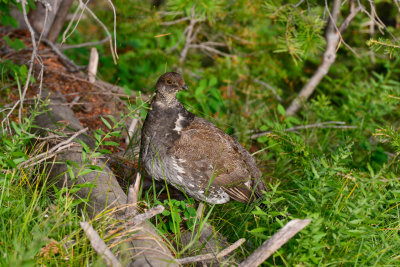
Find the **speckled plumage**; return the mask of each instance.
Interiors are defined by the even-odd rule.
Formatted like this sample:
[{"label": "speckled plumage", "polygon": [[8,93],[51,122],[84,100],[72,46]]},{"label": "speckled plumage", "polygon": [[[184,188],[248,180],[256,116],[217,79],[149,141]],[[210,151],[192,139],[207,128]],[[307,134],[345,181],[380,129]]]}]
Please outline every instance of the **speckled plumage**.
[{"label": "speckled plumage", "polygon": [[195,199],[213,204],[220,204],[228,202],[231,198],[243,202],[254,200],[254,194],[260,195],[265,186],[261,178],[261,173],[252,157],[237,141],[210,122],[187,111],[177,99],[175,94],[187,86],[179,73],[169,72],[160,77],[156,85],[156,95],[153,100],[142,129],[141,152],[141,161],[144,168],[154,179],[159,180],[166,179],[168,183],[181,190]]}]

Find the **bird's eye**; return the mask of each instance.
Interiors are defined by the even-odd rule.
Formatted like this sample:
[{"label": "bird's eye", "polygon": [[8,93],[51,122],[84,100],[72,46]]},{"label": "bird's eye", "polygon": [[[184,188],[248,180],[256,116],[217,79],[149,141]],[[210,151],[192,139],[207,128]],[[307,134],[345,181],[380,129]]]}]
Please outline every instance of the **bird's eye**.
[{"label": "bird's eye", "polygon": [[167,84],[171,85],[173,82],[171,79],[166,79]]}]

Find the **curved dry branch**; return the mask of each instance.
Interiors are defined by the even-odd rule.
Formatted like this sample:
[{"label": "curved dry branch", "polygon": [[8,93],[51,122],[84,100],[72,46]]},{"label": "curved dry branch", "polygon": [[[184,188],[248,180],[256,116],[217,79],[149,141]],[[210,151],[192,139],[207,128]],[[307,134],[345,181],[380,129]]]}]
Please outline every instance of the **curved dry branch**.
[{"label": "curved dry branch", "polygon": [[254,267],[258,266],[271,256],[271,255],[281,247],[295,235],[309,224],[311,221],[310,219],[306,219],[302,220],[298,219],[294,219],[288,223],[279,231],[266,241],[257,249],[246,259],[238,267]]},{"label": "curved dry branch", "polygon": [[341,0],[334,0],[332,5],[332,9],[330,13],[330,18],[326,33],[326,48],[321,65],[319,66],[317,70],[314,74],[304,86],[299,93],[297,97],[293,100],[289,106],[286,111],[286,116],[291,116],[297,113],[303,103],[311,96],[315,89],[323,78],[327,75],[332,64],[335,62],[337,49],[339,42],[341,39],[341,33],[347,28],[351,21],[361,9],[360,7],[355,8],[354,5],[350,4],[351,7],[350,12],[339,28],[338,29],[336,25],[341,4]]},{"label": "curved dry branch", "polygon": [[221,258],[227,255],[236,249],[243,244],[246,240],[247,239],[241,238],[234,243],[230,246],[226,248],[216,255],[214,253],[210,253],[196,256],[179,259],[177,259],[177,262],[181,264],[187,264],[197,262],[207,261],[209,260]]},{"label": "curved dry branch", "polygon": [[116,257],[107,246],[98,234],[88,222],[80,222],[80,226],[84,231],[87,237],[89,238],[91,245],[96,252],[103,257],[107,264],[107,266],[118,267],[122,266],[121,265]]}]

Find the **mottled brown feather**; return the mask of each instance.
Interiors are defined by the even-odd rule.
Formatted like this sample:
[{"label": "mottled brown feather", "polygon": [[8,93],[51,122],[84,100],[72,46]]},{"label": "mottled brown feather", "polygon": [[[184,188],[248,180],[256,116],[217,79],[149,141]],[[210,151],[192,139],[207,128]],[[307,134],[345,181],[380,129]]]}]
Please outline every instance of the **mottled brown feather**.
[{"label": "mottled brown feather", "polygon": [[244,184],[248,181],[251,188],[260,179],[261,175],[254,160],[248,152],[233,138],[221,130],[211,123],[199,117],[196,117],[186,128],[182,129],[180,138],[176,140],[173,146],[170,150],[170,154],[177,158],[183,158],[190,169],[195,169],[203,166],[202,172],[207,173],[209,177],[204,181],[208,182],[212,178],[212,183],[220,186],[234,199],[241,202],[247,202],[253,199],[254,194],[251,189]]}]

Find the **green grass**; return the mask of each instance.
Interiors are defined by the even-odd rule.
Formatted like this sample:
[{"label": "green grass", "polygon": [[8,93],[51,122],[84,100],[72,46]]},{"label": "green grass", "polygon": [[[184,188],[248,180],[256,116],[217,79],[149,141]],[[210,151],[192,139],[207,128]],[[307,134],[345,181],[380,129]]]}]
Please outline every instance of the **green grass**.
[{"label": "green grass", "polygon": [[[313,222],[274,254],[265,264],[278,266],[309,265],[335,266],[340,265],[372,266],[377,265],[396,265],[400,241],[398,235],[399,225],[398,154],[400,142],[399,132],[391,127],[379,127],[379,117],[370,116],[363,122],[369,122],[355,129],[308,129],[293,133],[281,130],[288,127],[290,122],[286,121],[272,123],[276,129],[266,136],[258,139],[259,149],[255,154],[260,166],[268,176],[268,191],[260,204],[250,205],[233,202],[223,205],[207,206],[205,214],[200,220],[196,218],[194,200],[179,201],[169,198],[163,202],[156,200],[159,193],[152,190],[142,193],[144,200],[150,205],[163,204],[167,210],[153,221],[160,233],[164,235],[175,255],[179,257],[196,247],[196,230],[192,235],[191,246],[179,245],[183,227],[193,231],[196,224],[208,222],[231,242],[243,237],[247,239],[243,251],[238,251],[238,259],[243,258],[281,228],[290,220],[296,218],[310,218]],[[13,134],[3,131],[1,140],[0,149],[4,155],[1,159],[0,224],[3,230],[0,237],[2,257],[0,261],[1,265],[34,266],[39,264],[80,266],[103,261],[93,252],[78,223],[86,218],[78,206],[82,201],[74,198],[73,194],[78,188],[55,190],[48,178],[48,172],[39,166],[18,169],[18,164],[34,154],[38,145],[31,146],[32,135],[28,134],[35,114],[33,109],[32,116],[24,118],[24,124],[13,124]],[[111,119],[106,122],[111,133],[99,131],[96,138],[101,143],[116,132],[121,123]],[[359,152],[360,144],[373,132],[378,142]],[[381,159],[376,156],[377,146],[396,153]],[[99,232],[104,232],[107,225],[102,216],[93,222]],[[314,109],[319,105],[315,99],[306,109],[310,110],[309,117],[315,116]],[[381,97],[371,92],[372,101],[387,101],[375,97]],[[386,109],[397,108],[397,102],[388,103]],[[362,164],[354,155],[363,158]],[[92,152],[85,150],[89,159]],[[385,142],[379,143],[379,137]],[[56,247],[52,253],[52,244]]]},{"label": "green grass", "polygon": [[[178,257],[196,248],[196,224],[209,223],[232,243],[243,237],[247,240],[242,249],[237,251],[238,260],[244,258],[293,218],[310,218],[312,222],[265,262],[263,266],[398,266],[400,245],[399,235],[400,221],[399,199],[400,107],[400,61],[396,49],[390,49],[390,58],[375,46],[376,60],[371,62],[370,49],[365,45],[371,36],[364,33],[366,16],[358,15],[343,36],[348,44],[357,50],[358,57],[341,45],[335,62],[310,99],[296,116],[287,117],[284,110],[319,65],[323,50],[323,7],[315,3],[295,9],[290,5],[299,1],[220,1],[221,6],[216,6],[208,0],[202,0],[198,12],[211,15],[202,26],[199,40],[225,42],[228,46],[220,48],[226,53],[231,53],[232,57],[210,56],[199,50],[190,50],[183,67],[183,73],[190,90],[179,95],[180,99],[190,111],[211,121],[239,140],[255,157],[268,185],[268,191],[261,203],[250,205],[233,202],[224,205],[206,206],[206,211],[200,220],[194,216],[196,205],[193,199],[178,201],[169,197],[165,201],[159,199],[160,193],[152,189],[141,193],[145,208],[161,204],[167,209],[152,222]],[[40,166],[18,169],[19,164],[39,151],[40,146],[29,133],[37,107],[23,118],[22,124],[14,123],[8,125],[10,132],[2,129],[0,139],[0,266],[78,266],[102,264],[100,257],[94,252],[79,226],[79,221],[88,219],[73,194],[77,188],[56,191],[48,177],[48,172]],[[128,91],[132,90],[150,94],[157,78],[165,71],[179,69],[179,55],[184,43],[179,44],[177,51],[167,51],[176,44],[187,25],[185,21],[165,28],[160,22],[172,21],[181,17],[164,16],[162,11],[191,10],[190,1],[173,0],[158,9],[151,8],[143,1],[126,0],[116,3],[119,58],[118,65],[114,65],[106,47],[98,46],[100,53],[100,75],[109,82],[117,82]],[[1,95],[5,100],[10,90],[16,89],[26,77],[27,68],[4,61],[1,70]],[[74,43],[102,39],[101,31],[93,30],[93,21],[85,19],[68,41]],[[313,128],[289,132],[283,129],[328,121],[343,121],[355,129],[335,129]],[[89,48],[67,51],[70,57],[80,64],[87,63]],[[115,134],[114,126],[120,123],[108,117],[109,132],[96,131],[97,143],[106,141],[103,137]],[[106,25],[112,25],[113,19],[110,11],[100,6],[93,8]],[[91,222],[102,236],[110,223],[104,215]],[[191,247],[181,244],[183,232],[186,228],[193,232]],[[282,98],[281,102],[255,79],[268,82]],[[268,135],[251,140],[251,134],[260,131],[272,131]],[[145,104],[140,102],[131,109],[139,109],[142,117],[146,114]],[[384,30],[398,36],[400,30],[392,25]],[[164,38],[153,38],[161,33],[172,33]],[[84,153],[90,158],[92,151],[87,148]],[[378,15],[384,9],[377,4]],[[346,14],[347,3],[340,12]],[[0,117],[7,115],[7,110],[0,113]],[[387,15],[395,21],[397,16]]]}]

